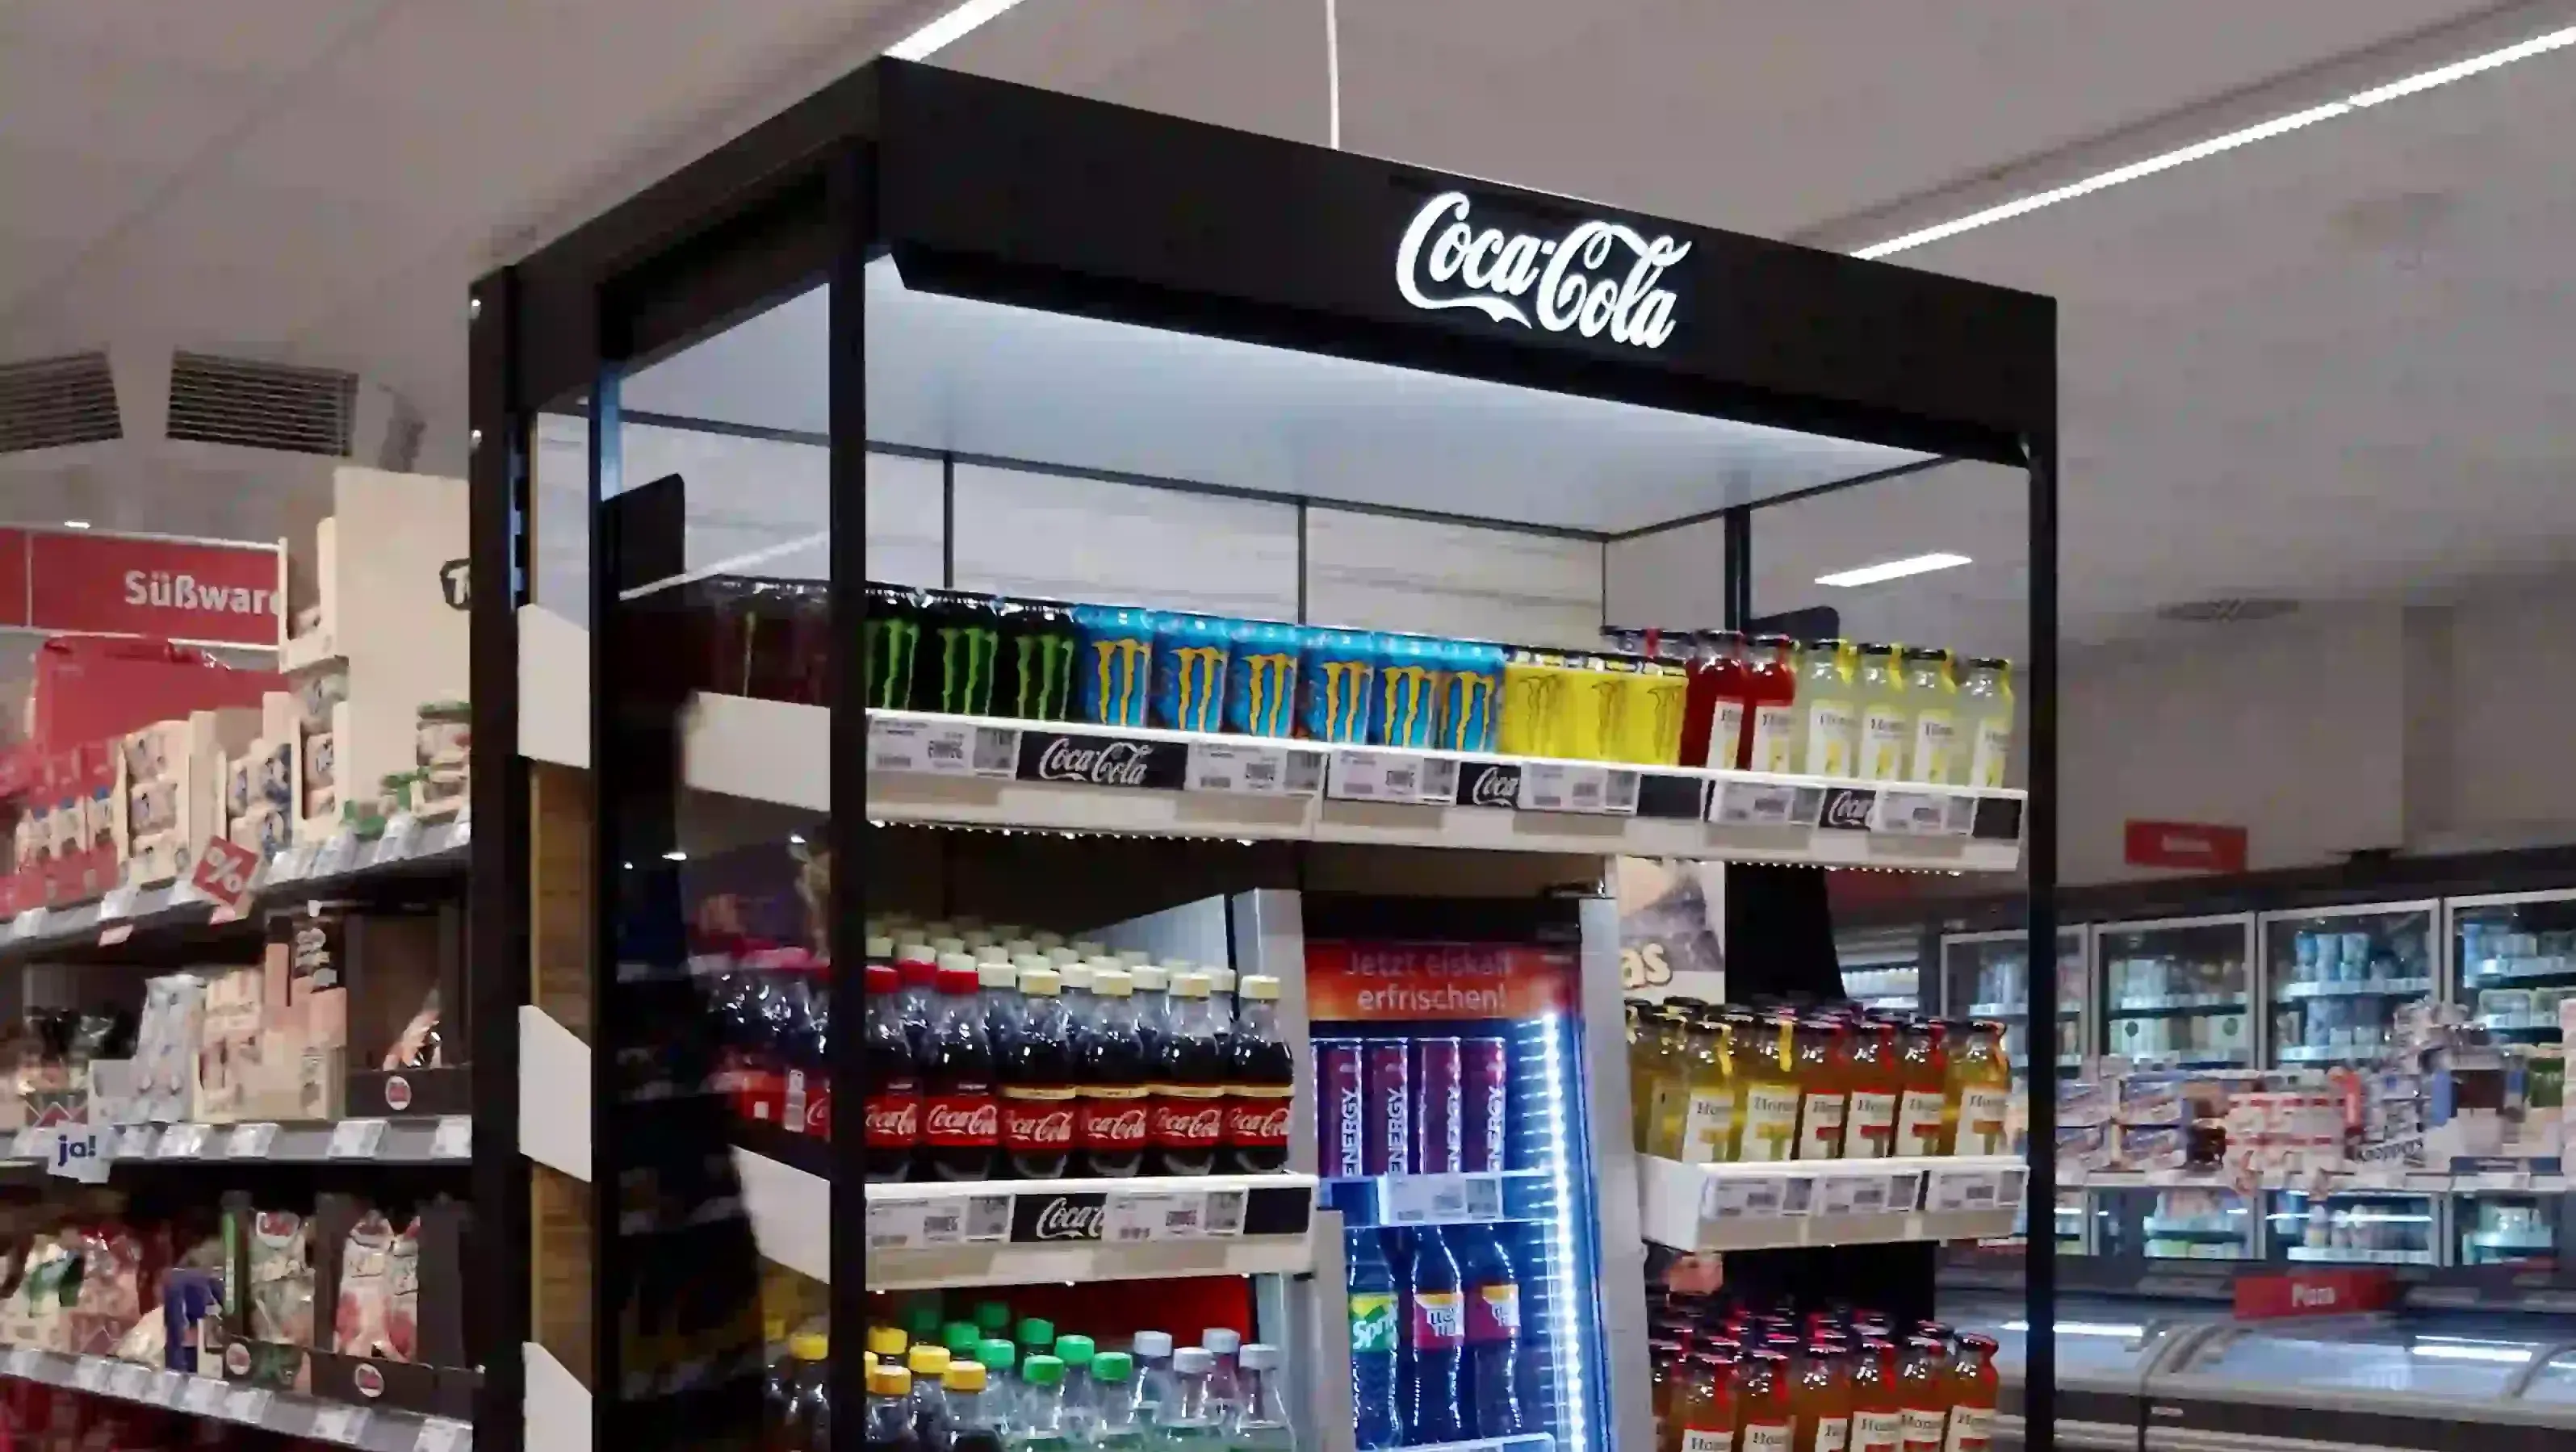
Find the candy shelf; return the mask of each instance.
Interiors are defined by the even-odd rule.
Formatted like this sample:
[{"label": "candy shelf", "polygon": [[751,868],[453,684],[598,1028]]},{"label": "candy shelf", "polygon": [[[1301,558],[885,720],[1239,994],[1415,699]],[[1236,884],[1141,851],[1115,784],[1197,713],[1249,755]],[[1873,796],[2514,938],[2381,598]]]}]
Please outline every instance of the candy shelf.
[{"label": "candy shelf", "polygon": [[0,1374],[94,1395],[373,1452],[470,1452],[473,1430],[463,1422],[385,1408],[353,1405],[293,1392],[249,1386],[107,1358],[17,1347],[0,1354]]},{"label": "candy shelf", "polygon": [[1680,1249],[1714,1251],[1901,1241],[1994,1238],[2013,1234],[2028,1168],[2018,1156],[1896,1158],[1877,1160],[1692,1165],[1654,1157],[1640,1157],[1641,1219],[1646,1240]]},{"label": "candy shelf", "polygon": [[[181,1123],[111,1126],[101,1135],[112,1165],[206,1164],[359,1162],[397,1166],[470,1163],[473,1151],[472,1118],[460,1115],[435,1118],[354,1119],[326,1122]],[[48,1164],[53,1160],[60,1127],[20,1130],[12,1141],[6,1162]]]},{"label": "candy shelf", "polygon": [[1317,1183],[1314,1176],[1282,1173],[1128,1179],[873,1184],[866,1186],[867,1283],[870,1290],[1301,1273],[1315,1265],[1308,1225]]}]

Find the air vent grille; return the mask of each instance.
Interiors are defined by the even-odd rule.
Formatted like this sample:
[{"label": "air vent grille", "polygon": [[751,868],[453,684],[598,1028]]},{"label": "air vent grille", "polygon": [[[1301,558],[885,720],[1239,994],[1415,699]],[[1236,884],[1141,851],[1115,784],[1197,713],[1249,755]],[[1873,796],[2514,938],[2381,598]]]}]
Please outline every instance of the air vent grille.
[{"label": "air vent grille", "polygon": [[2163,620],[2191,623],[2236,623],[2266,620],[2288,615],[2298,610],[2298,602],[2286,599],[2258,597],[2227,597],[2215,599],[2177,603],[2160,608],[2156,613]]},{"label": "air vent grille", "polygon": [[179,352],[173,357],[167,430],[169,438],[339,457],[349,454],[358,379],[351,373]]},{"label": "air vent grille", "polygon": [[111,371],[104,352],[87,353],[0,364],[0,453],[10,453],[119,439],[122,432]]}]

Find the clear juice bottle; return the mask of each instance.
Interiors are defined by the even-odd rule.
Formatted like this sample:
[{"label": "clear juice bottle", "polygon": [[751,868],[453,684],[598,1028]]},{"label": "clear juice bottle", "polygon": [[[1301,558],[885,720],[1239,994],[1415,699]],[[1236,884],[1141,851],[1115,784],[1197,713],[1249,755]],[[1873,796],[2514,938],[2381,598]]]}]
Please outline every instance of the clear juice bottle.
[{"label": "clear juice bottle", "polygon": [[1792,1399],[1794,1377],[1788,1354],[1768,1347],[1751,1352],[1745,1359],[1743,1375],[1737,1397],[1739,1413],[1736,1452],[1794,1452],[1796,1419]]},{"label": "clear juice bottle", "polygon": [[1943,1452],[1952,1400],[1946,1345],[1938,1338],[1918,1336],[1910,1339],[1898,1365],[1896,1388],[1902,1432],[1901,1452]]},{"label": "clear juice bottle", "polygon": [[1672,1050],[1670,1025],[1664,1005],[1640,1003],[1633,1009],[1629,1064],[1633,1144],[1639,1153],[1656,1153],[1657,1126],[1661,1123],[1665,1060]]},{"label": "clear juice bottle", "polygon": [[1690,1010],[1667,1002],[1648,1018],[1653,1036],[1646,1092],[1649,1116],[1646,1128],[1646,1152],[1667,1158],[1679,1158],[1682,1122],[1687,1101]]},{"label": "clear juice bottle", "polygon": [[1905,681],[1907,706],[1913,724],[1908,769],[1902,774],[1909,780],[1940,784],[1958,784],[1965,775],[1965,759],[1960,749],[1957,693],[1952,676],[1950,652],[1938,648],[1916,647],[1903,650],[1901,664]]},{"label": "clear juice bottle", "polygon": [[1740,1099],[1736,1159],[1751,1162],[1784,1162],[1795,1157],[1803,1093],[1795,1072],[1795,1019],[1786,1017],[1757,1022],[1747,1017],[1731,1020],[1735,1027],[1734,1075]]},{"label": "clear juice bottle", "polygon": [[1764,772],[1791,773],[1799,768],[1798,677],[1795,642],[1786,636],[1773,634],[1754,637],[1746,656],[1747,717],[1741,748],[1735,760],[1736,766]]},{"label": "clear juice bottle", "polygon": [[1910,700],[1893,645],[1866,643],[1858,646],[1852,689],[1861,714],[1858,776],[1873,781],[1903,780],[1910,765],[1914,734]]},{"label": "clear juice bottle", "polygon": [[1803,712],[1804,738],[1801,770],[1810,775],[1847,778],[1857,774],[1861,706],[1842,654],[1849,643],[1836,637],[1802,643],[1796,695]]},{"label": "clear juice bottle", "polygon": [[1946,1153],[1948,1096],[1947,1057],[1943,1026],[1936,1021],[1917,1019],[1908,1023],[1899,1050],[1899,1064],[1902,1086],[1894,1152],[1900,1156],[1932,1156]]},{"label": "clear juice bottle", "polygon": [[1711,1351],[1690,1355],[1676,1388],[1669,1424],[1669,1452],[1734,1452],[1738,1439],[1741,1368],[1738,1357],[1730,1352]]},{"label": "clear juice bottle", "polygon": [[2001,1155],[2009,1152],[2008,1127],[2012,1073],[2003,1047],[2004,1029],[2000,1023],[1980,1021],[1966,1027],[1949,1057],[1947,1118],[1953,1127],[1949,1153],[1964,1155]]},{"label": "clear juice bottle", "polygon": [[1842,1157],[1849,1159],[1885,1158],[1894,1152],[1898,1113],[1904,1083],[1900,1066],[1898,1026],[1885,1020],[1867,1019],[1854,1026],[1850,1043],[1847,1108]]},{"label": "clear juice bottle", "polygon": [[1686,1163],[1701,1164],[1732,1160],[1736,1150],[1739,1110],[1730,1033],[1726,1021],[1717,1013],[1704,1013],[1692,1019],[1687,1028],[1688,1047],[1682,1059],[1686,1082],[1682,1099],[1678,1157]]},{"label": "clear juice bottle", "polygon": [[1834,1159],[1842,1156],[1847,1103],[1849,1061],[1841,1024],[1828,1018],[1801,1019],[1795,1028],[1793,1073],[1800,1092],[1799,1133],[1796,1157],[1800,1159]]},{"label": "clear juice bottle", "polygon": [[2010,682],[2010,662],[2000,657],[1970,658],[1958,695],[1959,726],[1968,757],[1966,784],[1979,787],[2004,787],[2014,735],[2014,695]]},{"label": "clear juice bottle", "polygon": [[1998,1376],[1992,1360],[1998,1343],[1984,1335],[1962,1334],[1948,1369],[1952,1402],[1943,1452],[1991,1452],[1998,1397]]},{"label": "clear juice bottle", "polygon": [[1852,1390],[1842,1351],[1833,1341],[1812,1339],[1799,1365],[1792,1400],[1796,1423],[1795,1452],[1847,1452],[1852,1412]]},{"label": "clear juice bottle", "polygon": [[1745,639],[1739,631],[1701,631],[1694,640],[1687,666],[1686,710],[1679,748],[1679,765],[1733,767],[1742,750],[1751,694]]},{"label": "clear juice bottle", "polygon": [[1893,1342],[1882,1337],[1865,1337],[1852,1369],[1852,1417],[1849,1452],[1902,1452],[1903,1438],[1901,1407],[1897,1391],[1897,1351]]}]

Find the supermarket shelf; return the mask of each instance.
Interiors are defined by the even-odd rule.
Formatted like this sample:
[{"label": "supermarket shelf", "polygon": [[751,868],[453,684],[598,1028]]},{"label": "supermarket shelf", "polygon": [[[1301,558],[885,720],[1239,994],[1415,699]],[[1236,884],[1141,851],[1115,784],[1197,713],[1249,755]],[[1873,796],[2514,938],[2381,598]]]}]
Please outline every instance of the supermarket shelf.
[{"label": "supermarket shelf", "polygon": [[762,1257],[827,1285],[831,1279],[831,1185],[829,1179],[739,1146],[733,1151],[744,1207]]},{"label": "supermarket shelf", "polygon": [[[218,919],[216,906],[184,881],[121,887],[90,903],[23,912],[0,923],[0,966],[58,956],[88,956],[221,929],[232,919]],[[261,866],[253,885],[257,896],[333,897],[356,891],[375,879],[463,872],[467,859],[471,823],[463,819],[394,830],[368,840],[344,832],[324,843],[309,843],[279,851]],[[242,931],[257,932],[255,921]]]},{"label": "supermarket shelf", "polygon": [[872,1184],[866,1186],[867,1284],[872,1291],[960,1286],[1300,1273],[1314,1265],[1309,1220],[1318,1182],[1314,1176],[1284,1173],[1131,1179]]},{"label": "supermarket shelf", "polygon": [[2379,1250],[2342,1247],[2315,1247],[2296,1245],[2284,1247],[2284,1255],[2290,1262],[2361,1265],[2434,1265],[2438,1261],[2435,1252],[2428,1250]]},{"label": "supermarket shelf", "polygon": [[2253,1067],[2250,1051],[2221,1054],[2182,1053],[2138,1054],[2127,1056],[2133,1067],[2141,1069],[2249,1069]]},{"label": "supermarket shelf", "polygon": [[2289,983],[2279,986],[2276,997],[2286,1000],[2349,997],[2406,997],[2431,993],[2433,985],[2429,977],[2343,982]]},{"label": "supermarket shelf", "polygon": [[[1971,872],[2013,872],[2020,863],[2024,794],[1898,784],[1839,783],[1820,778],[1352,747],[1250,737],[1034,723],[909,712],[871,712],[869,811],[874,821],[1082,832],[1743,860]],[[823,812],[829,810],[829,713],[824,708],[702,693],[687,714],[685,776],[694,789]]]},{"label": "supermarket shelf", "polygon": [[1417,1174],[1325,1179],[1321,1183],[1320,1202],[1343,1213],[1347,1227],[1498,1223],[1554,1217],[1554,1208],[1529,1203],[1549,1178],[1545,1171],[1526,1171]]},{"label": "supermarket shelf", "polygon": [[2493,1232],[2472,1232],[2462,1237],[2465,1244],[2476,1249],[2526,1255],[2553,1255],[2557,1249],[2555,1239],[2547,1234],[2535,1235],[2515,1235]]},{"label": "supermarket shelf", "polygon": [[2382,1046],[2334,1045],[2330,1046],[2290,1046],[2280,1049],[2276,1055],[2283,1064],[2344,1064],[2372,1062],[2382,1057],[2387,1052]]},{"label": "supermarket shelf", "polygon": [[2463,975],[2465,986],[2472,988],[2503,983],[2551,980],[2576,976],[2576,959],[2550,957],[2546,958],[2490,959],[2469,967]]},{"label": "supermarket shelf", "polygon": [[1713,1251],[1903,1241],[1991,1238],[2012,1235],[2028,1167],[2016,1156],[1895,1158],[1871,1161],[1691,1164],[1653,1157],[1641,1157],[1641,1220],[1645,1239],[1680,1249]]},{"label": "supermarket shelf", "polygon": [[2318,1171],[2264,1176],[2248,1186],[2222,1175],[2200,1170],[2070,1170],[2062,1165],[2057,1183],[2059,1189],[2102,1191],[2179,1188],[2242,1192],[2275,1192],[2323,1195],[2331,1198],[2494,1194],[2551,1195],[2567,1193],[2570,1185],[2557,1160],[2528,1162],[2528,1168],[2387,1169],[2377,1168],[2343,1171]]},{"label": "supermarket shelf", "polygon": [[2482,1015],[2475,1021],[2493,1033],[2559,1033],[2561,1026],[2556,1015]]},{"label": "supermarket shelf", "polygon": [[[112,1162],[137,1168],[146,1163],[260,1163],[305,1164],[351,1162],[398,1165],[462,1164],[472,1160],[472,1121],[468,1115],[433,1118],[369,1119],[295,1123],[251,1122],[227,1124],[182,1123],[117,1126],[103,1133]],[[51,1164],[61,1129],[51,1127],[20,1130],[11,1142],[7,1162]]]},{"label": "supermarket shelf", "polygon": [[[1971,1003],[1968,1007],[1968,1017],[1975,1019],[2017,1020],[2027,1017],[2027,1006],[2022,1004],[1995,1001]],[[2061,1004],[2057,1016],[2061,1021],[2079,1019],[2082,1013],[2081,1007]]]},{"label": "supermarket shelf", "polygon": [[2163,1221],[2150,1218],[2142,1221],[2141,1232],[2145,1237],[2153,1239],[2240,1242],[2249,1238],[2250,1230],[2246,1225],[2232,1228]]},{"label": "supermarket shelf", "polygon": [[2187,994],[2132,998],[2116,1001],[2109,1005],[2107,1012],[2112,1017],[2172,1016],[2206,1013],[2244,1013],[2249,1011],[2247,1001],[2240,996],[2212,994]]},{"label": "supermarket shelf", "polygon": [[100,1396],[258,1428],[281,1435],[382,1452],[465,1452],[472,1447],[472,1428],[464,1422],[384,1408],[347,1404],[290,1391],[254,1387],[102,1357],[62,1353],[19,1347],[0,1355],[0,1374]]}]

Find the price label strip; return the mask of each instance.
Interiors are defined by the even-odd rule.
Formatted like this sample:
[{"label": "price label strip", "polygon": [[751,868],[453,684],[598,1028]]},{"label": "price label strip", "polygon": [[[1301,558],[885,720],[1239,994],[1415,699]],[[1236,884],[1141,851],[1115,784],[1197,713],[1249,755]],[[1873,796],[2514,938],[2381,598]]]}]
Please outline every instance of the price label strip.
[{"label": "price label strip", "polygon": [[272,1123],[246,1123],[235,1126],[228,1135],[224,1153],[227,1159],[265,1159],[279,1134],[279,1125]]},{"label": "price label strip", "polygon": [[318,1439],[352,1446],[360,1444],[371,1419],[370,1409],[361,1407],[348,1406],[324,1408],[318,1411],[314,1418],[312,1435]]},{"label": "price label strip", "polygon": [[[1377,751],[1338,751],[1331,754],[1325,782],[1326,795],[1335,800],[1423,805],[1454,804],[1457,783],[1456,762],[1405,752]],[[1445,784],[1447,795],[1443,797],[1437,789]]]},{"label": "price label strip", "polygon": [[1557,762],[1532,762],[1524,767],[1518,804],[1521,810],[1593,815],[1634,816],[1638,799],[1638,774],[1633,771],[1586,764]]},{"label": "price label strip", "polygon": [[203,1416],[217,1415],[224,1404],[227,1386],[221,1379],[199,1376],[188,1388],[182,1403],[187,1411]]},{"label": "price label strip", "polygon": [[366,1159],[375,1157],[380,1150],[388,1128],[387,1120],[363,1118],[342,1121],[335,1125],[326,1152],[328,1159]]},{"label": "price label strip", "polygon": [[1322,754],[1315,751],[1257,744],[1192,742],[1188,750],[1186,786],[1190,791],[1266,796],[1312,796],[1320,789],[1323,773]]},{"label": "price label strip", "polygon": [[1793,784],[1758,781],[1727,780],[1709,798],[1709,821],[1721,825],[1770,826],[1814,826],[1815,812],[1821,807],[1821,795],[1810,788],[1803,789]]},{"label": "price label strip", "polygon": [[1730,1176],[1711,1180],[1703,1195],[1703,1218],[1723,1221],[1780,1215],[1788,1181],[1785,1177],[1758,1177]]},{"label": "price label strip", "polygon": [[1934,836],[1968,836],[1973,826],[1976,798],[1946,793],[1889,791],[1880,793],[1872,829],[1895,835]]},{"label": "price label strip", "polygon": [[4,1369],[9,1377],[22,1379],[34,1379],[41,1364],[41,1358],[38,1352],[32,1348],[20,1347],[9,1350],[4,1363],[0,1363],[0,1369]]},{"label": "price label strip", "polygon": [[1104,1201],[1101,1240],[1110,1244],[1138,1244],[1159,1241],[1196,1240],[1204,1237],[1206,1197],[1203,1193],[1143,1193],[1119,1191],[1110,1193]]},{"label": "price label strip", "polygon": [[1018,731],[958,722],[871,718],[869,756],[871,770],[945,776],[1009,779],[1016,774]]},{"label": "price label strip", "polygon": [[423,1421],[414,1445],[414,1452],[465,1452],[471,1441],[471,1429],[463,1423],[443,1418],[428,1418]]},{"label": "price label strip", "polygon": [[73,1370],[73,1384],[81,1390],[95,1394],[106,1392],[113,1367],[111,1363],[98,1357],[82,1356],[75,1363]]},{"label": "price label strip", "polygon": [[472,1158],[473,1122],[469,1116],[451,1116],[440,1119],[434,1134],[430,1152],[433,1159],[468,1159]]},{"label": "price label strip", "polygon": [[116,1368],[111,1377],[111,1390],[114,1395],[131,1401],[145,1401],[150,1399],[154,1390],[155,1375],[153,1369],[140,1365],[129,1364]]},{"label": "price label strip", "polygon": [[232,1389],[224,1400],[222,1414],[226,1419],[248,1425],[260,1425],[267,1416],[274,1395],[268,1390],[254,1387],[245,1387]]},{"label": "price label strip", "polygon": [[116,1153],[118,1158],[135,1159],[149,1159],[154,1155],[158,1141],[156,1127],[149,1125],[132,1125],[124,1128],[120,1133]]}]

